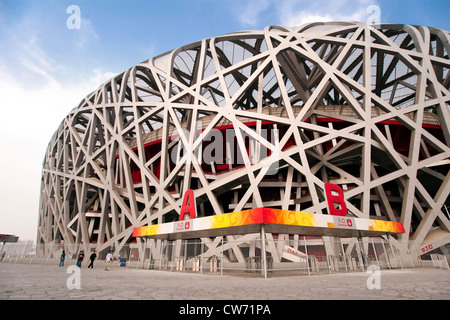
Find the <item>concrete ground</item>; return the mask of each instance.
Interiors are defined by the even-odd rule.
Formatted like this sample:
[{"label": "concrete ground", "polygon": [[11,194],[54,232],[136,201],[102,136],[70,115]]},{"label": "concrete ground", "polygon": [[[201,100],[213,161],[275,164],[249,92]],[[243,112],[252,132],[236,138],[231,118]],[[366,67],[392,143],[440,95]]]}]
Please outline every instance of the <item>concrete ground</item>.
[{"label": "concrete ground", "polygon": [[90,300],[250,300],[389,300],[397,299],[416,300],[430,299],[435,300],[450,300],[450,270],[425,268],[396,270],[385,270],[369,272],[335,273],[331,274],[278,276],[270,275],[268,279],[233,275],[186,273],[165,271],[136,269],[120,267],[116,264],[111,267],[110,271],[105,271],[103,262],[97,261],[94,269],[78,268],[69,265],[63,268],[53,265],[0,263],[0,300],[71,300],[75,299]]}]

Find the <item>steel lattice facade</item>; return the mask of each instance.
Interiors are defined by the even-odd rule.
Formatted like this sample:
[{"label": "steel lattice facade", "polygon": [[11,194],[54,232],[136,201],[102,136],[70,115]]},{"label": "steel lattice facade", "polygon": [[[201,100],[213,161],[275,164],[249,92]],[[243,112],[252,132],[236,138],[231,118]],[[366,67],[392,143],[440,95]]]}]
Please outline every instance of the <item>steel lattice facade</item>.
[{"label": "steel lattice facade", "polygon": [[361,218],[374,217],[402,222],[407,232],[398,239],[400,243],[416,242],[421,246],[429,233],[437,228],[448,235],[443,244],[449,242],[450,221],[443,210],[450,193],[450,90],[450,35],[446,30],[404,25],[370,25],[359,23],[312,23],[296,28],[276,26],[259,31],[245,31],[215,37],[190,44],[138,64],[113,78],[88,95],[63,121],[49,143],[43,164],[39,213],[38,244],[64,243],[84,246],[95,243],[100,250],[114,246],[118,249],[136,239],[131,237],[134,227],[177,220],[184,192],[191,188],[195,193],[199,216],[218,214],[251,208],[266,207],[327,214],[327,204],[324,194],[324,182],[341,185],[350,214]]}]

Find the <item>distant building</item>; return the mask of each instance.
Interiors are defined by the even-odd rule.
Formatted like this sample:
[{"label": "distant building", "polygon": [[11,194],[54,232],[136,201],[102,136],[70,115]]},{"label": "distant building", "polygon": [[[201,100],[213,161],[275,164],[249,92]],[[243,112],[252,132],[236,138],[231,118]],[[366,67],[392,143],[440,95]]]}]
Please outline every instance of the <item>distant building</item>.
[{"label": "distant building", "polygon": [[4,234],[0,234],[0,242],[4,243],[11,242],[17,242],[19,238],[20,237],[12,235]]}]

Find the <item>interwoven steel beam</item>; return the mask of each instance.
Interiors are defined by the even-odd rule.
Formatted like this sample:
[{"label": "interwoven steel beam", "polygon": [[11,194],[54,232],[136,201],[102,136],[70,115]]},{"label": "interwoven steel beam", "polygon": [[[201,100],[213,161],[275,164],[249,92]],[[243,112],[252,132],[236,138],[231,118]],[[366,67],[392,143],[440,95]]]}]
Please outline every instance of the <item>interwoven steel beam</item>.
[{"label": "interwoven steel beam", "polygon": [[43,164],[38,233],[38,243],[97,244],[97,248],[120,247],[133,240],[131,236],[134,227],[177,220],[186,189],[194,189],[200,216],[225,213],[249,208],[266,207],[326,214],[325,182],[339,184],[344,190],[349,213],[361,218],[372,216],[403,222],[406,232],[398,241],[406,243],[409,239],[421,244],[429,232],[437,227],[450,232],[450,222],[441,209],[448,201],[450,190],[450,90],[450,34],[445,30],[404,25],[372,25],[340,22],[336,23],[313,23],[294,28],[275,26],[259,31],[244,31],[201,40],[143,62],[114,77],[87,96],[63,121],[49,143]]}]

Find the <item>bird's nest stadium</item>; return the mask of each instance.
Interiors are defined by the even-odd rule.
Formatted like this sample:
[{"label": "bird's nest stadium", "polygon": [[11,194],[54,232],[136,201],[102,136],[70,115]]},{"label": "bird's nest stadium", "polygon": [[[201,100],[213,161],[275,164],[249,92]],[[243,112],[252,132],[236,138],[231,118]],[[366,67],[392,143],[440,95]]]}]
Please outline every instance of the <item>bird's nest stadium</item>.
[{"label": "bird's nest stadium", "polygon": [[[450,34],[442,29],[405,25],[332,22],[308,24],[294,28],[275,26],[256,31],[242,31],[201,40],[142,62],[109,80],[87,96],[62,121],[48,145],[43,163],[39,211],[38,240],[44,255],[64,249],[73,251],[97,249],[101,254],[112,248],[124,257],[146,266],[196,269],[199,258],[209,262],[221,259],[222,265],[261,268],[260,261],[274,269],[305,264],[310,268],[323,262],[334,268],[350,268],[355,262],[367,266],[369,260],[404,263],[439,248],[447,254],[450,240],[449,195],[450,179]],[[335,191],[327,190],[327,185],[336,187]]]}]

